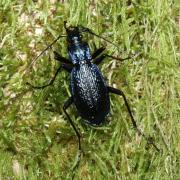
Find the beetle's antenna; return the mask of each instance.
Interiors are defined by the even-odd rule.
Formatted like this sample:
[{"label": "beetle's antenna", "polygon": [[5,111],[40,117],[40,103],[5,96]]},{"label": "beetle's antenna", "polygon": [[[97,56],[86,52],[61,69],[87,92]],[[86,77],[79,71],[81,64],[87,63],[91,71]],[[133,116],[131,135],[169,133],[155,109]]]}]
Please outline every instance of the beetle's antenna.
[{"label": "beetle's antenna", "polygon": [[118,45],[117,45],[114,43],[101,36],[96,34],[93,32],[88,28],[82,26],[78,26],[80,27],[80,31],[83,32],[87,32],[97,37],[102,39],[107,42],[113,45],[118,48],[119,48]]},{"label": "beetle's antenna", "polygon": [[59,35],[56,39],[43,50],[35,59],[34,58],[27,69],[26,68],[25,75],[28,71],[29,73],[29,71],[32,66],[40,56],[44,54],[48,49],[52,47],[52,45],[56,43],[60,38],[65,37],[67,36],[65,35]]}]

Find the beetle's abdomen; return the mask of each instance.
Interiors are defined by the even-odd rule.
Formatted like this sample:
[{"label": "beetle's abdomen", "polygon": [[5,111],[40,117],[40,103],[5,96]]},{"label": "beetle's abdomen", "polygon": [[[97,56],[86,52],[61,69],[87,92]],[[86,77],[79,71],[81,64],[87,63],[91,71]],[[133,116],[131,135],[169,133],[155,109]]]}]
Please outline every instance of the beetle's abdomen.
[{"label": "beetle's abdomen", "polygon": [[77,109],[81,116],[92,124],[97,125],[103,122],[106,116],[109,112],[109,97],[107,87],[103,78],[97,66],[93,64],[84,64],[74,68],[71,73],[71,90],[74,100],[75,106],[76,104]]}]

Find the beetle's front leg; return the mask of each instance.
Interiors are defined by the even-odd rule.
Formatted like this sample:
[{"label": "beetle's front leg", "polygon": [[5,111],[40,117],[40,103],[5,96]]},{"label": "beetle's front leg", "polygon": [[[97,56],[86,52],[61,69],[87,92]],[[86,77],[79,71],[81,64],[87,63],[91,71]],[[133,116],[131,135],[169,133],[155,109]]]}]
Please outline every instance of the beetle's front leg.
[{"label": "beetle's front leg", "polygon": [[73,65],[71,61],[60,55],[58,52],[54,51],[54,59],[62,63],[69,64],[69,65]]},{"label": "beetle's front leg", "polygon": [[137,131],[137,132],[145,138],[148,143],[148,144],[152,144],[154,147],[159,153],[160,150],[159,149],[154,143],[151,137],[148,137],[139,129],[133,116],[129,105],[126,98],[125,93],[124,95],[123,91],[116,89],[112,87],[109,87],[108,85],[108,91],[111,93],[119,95],[123,97],[124,101],[128,111],[129,115],[130,115],[133,126]]},{"label": "beetle's front leg", "polygon": [[95,51],[92,55],[92,59],[94,59],[98,57],[105,49],[106,48],[102,47],[100,48],[95,50]]}]

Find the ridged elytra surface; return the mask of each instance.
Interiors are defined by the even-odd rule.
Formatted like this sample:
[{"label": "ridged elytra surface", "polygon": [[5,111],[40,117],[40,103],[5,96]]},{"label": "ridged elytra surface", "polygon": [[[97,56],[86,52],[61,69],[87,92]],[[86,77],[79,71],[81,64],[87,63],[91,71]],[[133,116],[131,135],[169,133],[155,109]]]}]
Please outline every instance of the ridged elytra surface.
[{"label": "ridged elytra surface", "polygon": [[82,118],[89,122],[90,124],[97,125],[104,122],[106,116],[109,112],[110,106],[109,100],[109,96],[106,84],[102,76],[100,71],[96,65],[91,63],[86,63],[88,64],[81,64],[78,66],[73,68],[73,69],[71,73],[71,90],[74,102],[78,111]]}]

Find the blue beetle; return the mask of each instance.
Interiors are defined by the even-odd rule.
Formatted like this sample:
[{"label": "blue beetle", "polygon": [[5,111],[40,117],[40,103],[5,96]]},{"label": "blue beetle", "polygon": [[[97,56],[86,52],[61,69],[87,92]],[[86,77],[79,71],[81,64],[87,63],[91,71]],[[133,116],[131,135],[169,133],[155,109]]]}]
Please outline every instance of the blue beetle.
[{"label": "blue beetle", "polygon": [[61,35],[46,48],[35,60],[41,55],[56,42],[59,38],[63,37],[67,37],[67,48],[69,56],[69,60],[63,57],[58,53],[54,51],[54,58],[60,62],[60,65],[51,81],[46,85],[40,87],[32,86],[35,88],[44,88],[53,84],[58,73],[62,69],[70,73],[71,80],[70,81],[70,89],[71,95],[65,103],[63,109],[71,125],[75,131],[78,138],[79,156],[78,161],[75,167],[79,164],[81,152],[81,146],[80,135],[72,120],[67,112],[67,108],[68,109],[72,103],[74,103],[80,116],[88,123],[93,126],[97,126],[103,123],[110,110],[110,101],[109,94],[111,93],[119,95],[123,97],[126,106],[132,122],[133,126],[138,132],[141,135],[147,140],[147,142],[153,145],[157,151],[159,151],[158,147],[154,143],[151,138],[146,137],[142,131],[138,127],[130,109],[130,107],[124,94],[121,90],[111,87],[107,85],[98,66],[103,60],[107,57],[122,61],[123,61],[132,57],[128,57],[123,59],[119,58],[106,54],[101,54],[105,49],[104,47],[98,48],[95,52],[91,54],[89,46],[87,42],[83,41],[82,33],[85,32],[89,33],[105,40],[112,44],[113,43],[98,35],[93,32],[89,29],[85,27],[81,26],[73,26],[67,27],[64,21],[64,26],[66,30],[66,35]]}]

